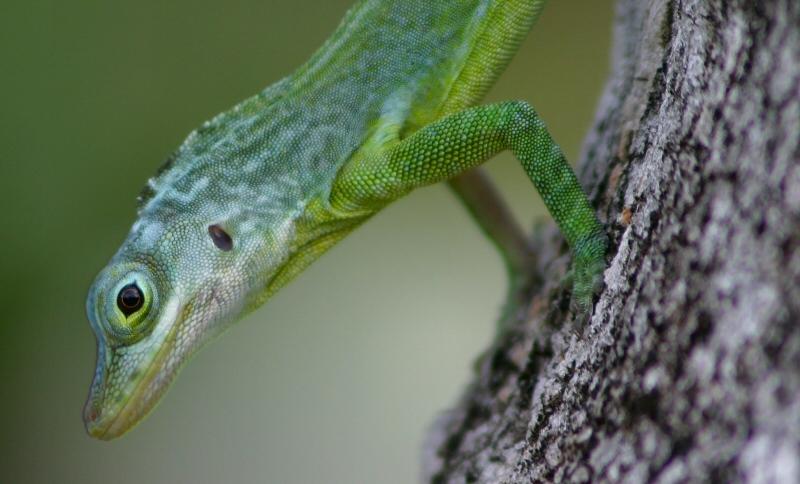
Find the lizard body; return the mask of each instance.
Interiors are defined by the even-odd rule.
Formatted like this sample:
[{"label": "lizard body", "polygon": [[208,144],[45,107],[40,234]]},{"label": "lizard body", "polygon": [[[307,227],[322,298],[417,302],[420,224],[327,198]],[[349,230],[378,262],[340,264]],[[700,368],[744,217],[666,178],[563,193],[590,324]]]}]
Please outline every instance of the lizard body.
[{"label": "lizard body", "polygon": [[208,122],[191,134],[141,193],[137,220],[121,247],[92,285],[87,300],[87,314],[98,340],[97,367],[83,415],[89,434],[105,440],[121,435],[141,420],[155,405],[189,356],[243,315],[256,308],[344,236],[388,204],[417,187],[448,180],[507,148],[513,151],[534,182],[574,252],[575,298],[587,311],[596,279],[604,267],[605,235],[573,173],[531,106],[521,101],[472,108],[494,82],[539,14],[544,0],[362,0],[350,10],[329,40],[296,72]]}]

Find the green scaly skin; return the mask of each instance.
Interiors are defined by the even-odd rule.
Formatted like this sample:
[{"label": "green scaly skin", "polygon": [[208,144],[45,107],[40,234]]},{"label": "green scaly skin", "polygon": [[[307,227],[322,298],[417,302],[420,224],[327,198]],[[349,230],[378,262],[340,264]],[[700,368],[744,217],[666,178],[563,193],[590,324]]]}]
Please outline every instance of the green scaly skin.
[{"label": "green scaly skin", "polygon": [[[200,347],[261,304],[339,240],[386,205],[419,187],[447,180],[505,150],[511,150],[522,163],[573,251],[574,300],[584,313],[590,312],[593,291],[604,267],[606,236],[571,169],[530,105],[519,101],[473,108],[501,72],[540,13],[544,0],[363,0],[351,9],[327,43],[298,71],[210,121],[191,134],[142,192],[138,217],[124,243],[91,286],[87,301],[87,314],[98,341],[97,367],[83,414],[88,434],[105,440],[120,436],[140,421],[153,408],[187,359]],[[230,236],[231,248],[212,237],[209,226],[216,226]],[[119,296],[126,286],[138,296],[123,304]]]}]

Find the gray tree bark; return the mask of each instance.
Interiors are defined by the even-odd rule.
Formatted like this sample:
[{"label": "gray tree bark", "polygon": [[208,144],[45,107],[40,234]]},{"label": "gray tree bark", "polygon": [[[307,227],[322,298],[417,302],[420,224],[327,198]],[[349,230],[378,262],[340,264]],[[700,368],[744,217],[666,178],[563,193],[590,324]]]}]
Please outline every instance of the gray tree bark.
[{"label": "gray tree bark", "polygon": [[616,16],[613,69],[580,163],[582,178],[606,222],[614,244],[604,285],[590,321],[580,329],[569,309],[569,289],[558,285],[570,262],[562,241],[553,227],[538,231],[536,243],[539,262],[519,305],[477,365],[476,376],[457,406],[438,421],[423,452],[426,478],[436,482],[687,482],[800,482],[800,0],[620,0]]}]

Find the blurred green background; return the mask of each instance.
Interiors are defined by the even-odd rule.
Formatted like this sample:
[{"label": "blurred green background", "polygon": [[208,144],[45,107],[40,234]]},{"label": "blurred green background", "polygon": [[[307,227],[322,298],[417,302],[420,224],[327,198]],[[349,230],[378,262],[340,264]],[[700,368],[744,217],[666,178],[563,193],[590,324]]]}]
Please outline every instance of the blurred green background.
[{"label": "blurred green background", "polygon": [[[406,483],[416,481],[423,434],[438,413],[454,403],[469,378],[472,363],[491,338],[506,285],[500,260],[444,186],[423,189],[394,205],[341,243],[274,299],[194,358],[151,417],[123,439],[106,444],[86,437],[79,417],[94,366],[95,341],[83,314],[86,286],[119,245],[133,220],[136,193],[161,162],[199,123],[277,80],[304,61],[336,26],[351,0],[103,1],[3,1],[0,5],[0,188],[5,209],[0,231],[0,483],[93,482],[137,483],[146,482]],[[525,98],[536,106],[571,159],[576,159],[607,72],[612,1],[563,0],[550,4],[489,100]],[[512,158],[503,155],[488,166],[526,225],[543,215],[538,197]]]}]

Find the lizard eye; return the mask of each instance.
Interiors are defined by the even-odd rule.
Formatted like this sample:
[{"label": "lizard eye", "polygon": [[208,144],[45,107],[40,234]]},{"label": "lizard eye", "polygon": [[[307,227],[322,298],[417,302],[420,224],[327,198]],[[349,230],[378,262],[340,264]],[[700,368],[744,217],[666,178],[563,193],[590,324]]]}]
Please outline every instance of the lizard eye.
[{"label": "lizard eye", "polygon": [[104,313],[102,319],[108,335],[117,342],[127,344],[132,343],[143,337],[152,324],[152,308],[158,304],[158,297],[151,279],[146,274],[139,272],[131,272],[121,278],[109,292],[104,304]]},{"label": "lizard eye", "polygon": [[144,305],[144,296],[140,288],[135,283],[131,283],[123,287],[119,292],[117,298],[117,305],[119,309],[126,317],[138,311]]}]

